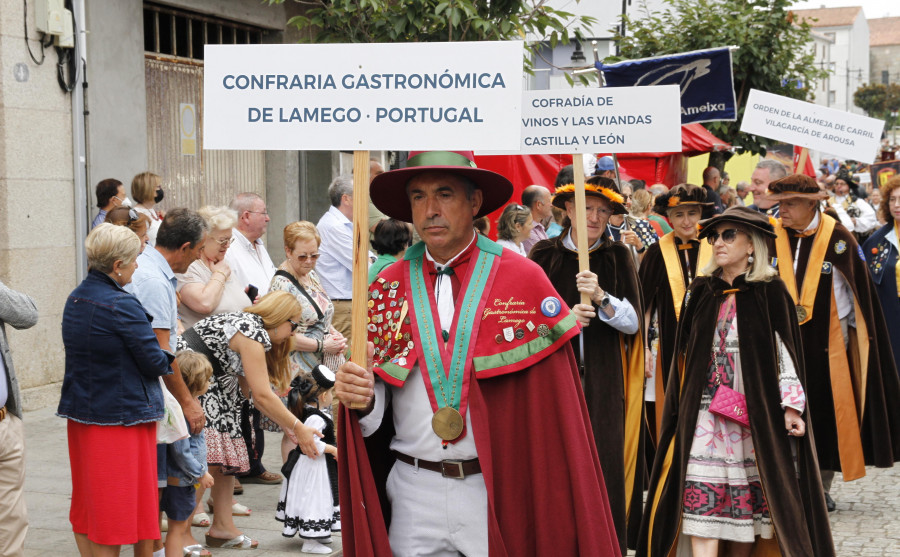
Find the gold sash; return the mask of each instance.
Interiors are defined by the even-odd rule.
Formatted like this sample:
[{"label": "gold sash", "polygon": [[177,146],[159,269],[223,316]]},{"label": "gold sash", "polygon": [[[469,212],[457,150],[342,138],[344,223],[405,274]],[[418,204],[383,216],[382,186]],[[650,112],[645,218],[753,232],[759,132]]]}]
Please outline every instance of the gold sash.
[{"label": "gold sash", "polygon": [[797,284],[793,266],[793,257],[786,229],[782,225],[780,219],[775,223],[776,239],[776,252],[779,275],[785,284],[795,304],[805,309],[805,318],[798,321],[802,325],[811,320],[813,313],[813,307],[821,274],[821,268],[836,221],[831,217],[825,214],[820,214],[820,223],[815,235],[801,290],[798,294]]},{"label": "gold sash", "polygon": [[644,386],[644,354],[643,337],[640,333],[633,336],[632,347],[628,347],[623,334],[619,334],[625,398],[625,442],[624,446],[626,517],[630,515],[633,509],[637,513],[642,512],[642,505],[640,500],[636,502],[632,502],[632,493],[637,474],[643,474],[643,470],[638,470],[637,464],[640,435],[640,429],[643,424],[642,418]]},{"label": "gold sash", "polygon": [[[676,319],[680,319],[680,313],[687,285],[685,285],[674,232],[670,232],[662,237],[659,242],[666,269],[675,311]],[[708,242],[701,241],[699,251],[696,268],[694,277],[702,275],[701,269],[705,267],[712,256],[712,248]]]}]

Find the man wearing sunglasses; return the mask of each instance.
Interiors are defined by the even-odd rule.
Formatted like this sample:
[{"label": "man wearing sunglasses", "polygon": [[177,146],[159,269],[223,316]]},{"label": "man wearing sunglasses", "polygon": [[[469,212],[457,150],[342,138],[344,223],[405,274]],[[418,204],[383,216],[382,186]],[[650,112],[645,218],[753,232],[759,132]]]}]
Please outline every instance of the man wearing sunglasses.
[{"label": "man wearing sunglasses", "polygon": [[835,471],[842,471],[844,482],[865,476],[865,466],[891,467],[900,457],[900,410],[895,403],[900,397],[900,385],[880,305],[873,297],[874,288],[860,247],[851,232],[833,218],[820,211],[821,201],[829,196],[809,176],[794,174],[770,183],[767,200],[780,204],[780,216],[775,227],[776,232],[774,264],[794,301],[802,338],[808,379],[807,392],[828,511],[837,508],[829,493]]}]

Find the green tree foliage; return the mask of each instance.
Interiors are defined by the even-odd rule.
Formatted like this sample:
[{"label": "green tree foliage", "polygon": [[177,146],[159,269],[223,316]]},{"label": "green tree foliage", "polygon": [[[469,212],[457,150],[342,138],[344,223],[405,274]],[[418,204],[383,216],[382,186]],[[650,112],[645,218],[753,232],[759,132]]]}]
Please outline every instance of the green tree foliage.
[{"label": "green tree foliage", "polygon": [[898,119],[897,114],[900,110],[900,84],[871,84],[859,87],[854,93],[854,104],[867,112],[870,117],[886,120],[887,129],[892,129]]},{"label": "green tree foliage", "polygon": [[745,103],[750,90],[755,89],[802,100],[812,100],[814,85],[828,73],[814,66],[809,23],[796,21],[793,13],[788,10],[794,0],[667,0],[665,10],[650,14],[645,8],[636,18],[623,17],[627,36],[616,36],[621,59],[635,59],[731,45],[740,47],[733,54],[733,68],[738,117],[735,122],[711,122],[704,125],[715,135],[755,154],[766,153],[765,139],[739,132]]},{"label": "green tree foliage", "polygon": [[[575,38],[579,27],[593,25],[597,19],[588,16],[576,17],[571,13],[551,8],[546,0],[293,0],[306,8],[304,13],[289,19],[288,24],[302,30],[314,29],[314,41],[322,43],[357,43],[509,40],[538,37],[542,39],[527,46],[533,55],[541,41],[549,42],[552,47]],[[527,56],[524,61],[526,71],[531,71],[531,56]],[[281,4],[285,0],[267,0],[269,4]],[[579,74],[579,79],[586,81],[591,74]]]}]

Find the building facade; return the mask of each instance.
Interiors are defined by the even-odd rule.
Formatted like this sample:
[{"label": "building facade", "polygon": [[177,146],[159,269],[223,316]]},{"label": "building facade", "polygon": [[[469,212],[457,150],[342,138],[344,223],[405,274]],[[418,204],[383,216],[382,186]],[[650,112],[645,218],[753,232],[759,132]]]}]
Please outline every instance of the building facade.
[{"label": "building facade", "polygon": [[[70,0],[73,29],[57,39],[61,44],[74,43],[74,48],[55,49],[51,38],[36,31],[35,2],[4,2],[0,14],[0,281],[35,298],[40,312],[39,325],[27,331],[11,331],[10,338],[26,410],[47,406],[57,402],[64,368],[60,321],[66,297],[87,272],[83,242],[96,213],[95,184],[104,178],[117,178],[129,188],[133,176],[147,169],[162,176],[165,198],[160,209],[228,204],[236,192],[253,191],[266,198],[271,221],[265,241],[274,262],[284,258],[281,229],[299,218],[315,222],[328,209],[327,187],[335,175],[351,170],[352,153],[279,151],[204,151],[202,130],[203,45],[298,42],[305,37],[285,23],[300,10],[294,1],[271,7],[256,0]],[[372,153],[385,160],[385,153]]]},{"label": "building facade", "polygon": [[[830,46],[830,65],[833,69],[828,80],[825,106],[858,114],[866,114],[863,110],[853,105],[853,93],[861,86],[869,82],[869,27],[862,8],[858,7],[824,8],[794,11],[800,20],[808,22],[815,32],[834,42]],[[816,89],[816,103],[820,102],[820,90]]]}]

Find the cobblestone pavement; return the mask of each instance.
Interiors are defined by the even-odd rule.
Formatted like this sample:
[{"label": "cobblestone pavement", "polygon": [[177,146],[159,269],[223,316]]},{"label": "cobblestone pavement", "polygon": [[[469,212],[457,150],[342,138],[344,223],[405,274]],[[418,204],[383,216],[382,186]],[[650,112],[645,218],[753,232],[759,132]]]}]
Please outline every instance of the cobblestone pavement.
[{"label": "cobblestone pavement", "polygon": [[[26,540],[25,557],[79,557],[68,518],[71,488],[65,420],[54,416],[55,407],[27,413],[24,417],[26,437],[26,496],[30,525]],[[297,538],[281,537],[281,523],[274,519],[275,507],[280,491],[280,485],[247,484],[243,495],[238,496],[236,500],[252,509],[250,517],[234,517],[237,527],[261,543],[256,551],[212,549],[212,553],[217,557],[297,557],[303,542]],[[273,471],[280,471],[280,434],[266,433],[266,453],[263,460],[266,467]],[[340,535],[335,535],[333,557],[342,555]],[[205,528],[194,527],[193,534],[202,544]],[[132,547],[122,547],[122,556],[132,556]]]},{"label": "cobblestone pavement", "polygon": [[[46,556],[73,557],[78,556],[68,519],[71,484],[68,462],[65,421],[54,416],[54,408],[48,408],[25,414],[27,462],[26,493],[30,523],[26,544],[26,557]],[[891,469],[869,468],[866,478],[843,484],[838,473],[834,482],[833,495],[839,509],[830,515],[837,556],[843,557],[900,557],[900,465]],[[236,517],[236,523],[245,533],[260,541],[260,549],[252,552],[252,557],[284,557],[298,554],[301,543],[297,538],[285,538],[280,535],[280,523],[274,520],[274,509],[280,487],[248,484],[237,500],[254,510],[251,517]],[[267,433],[267,453],[264,460],[269,470],[278,470],[280,466],[279,445],[281,436]],[[218,557],[249,557],[246,551],[213,549],[213,554]],[[342,555],[339,534],[335,539],[333,556]],[[193,528],[194,535],[202,540],[204,529]],[[131,547],[123,548],[122,555],[131,555]]]}]

